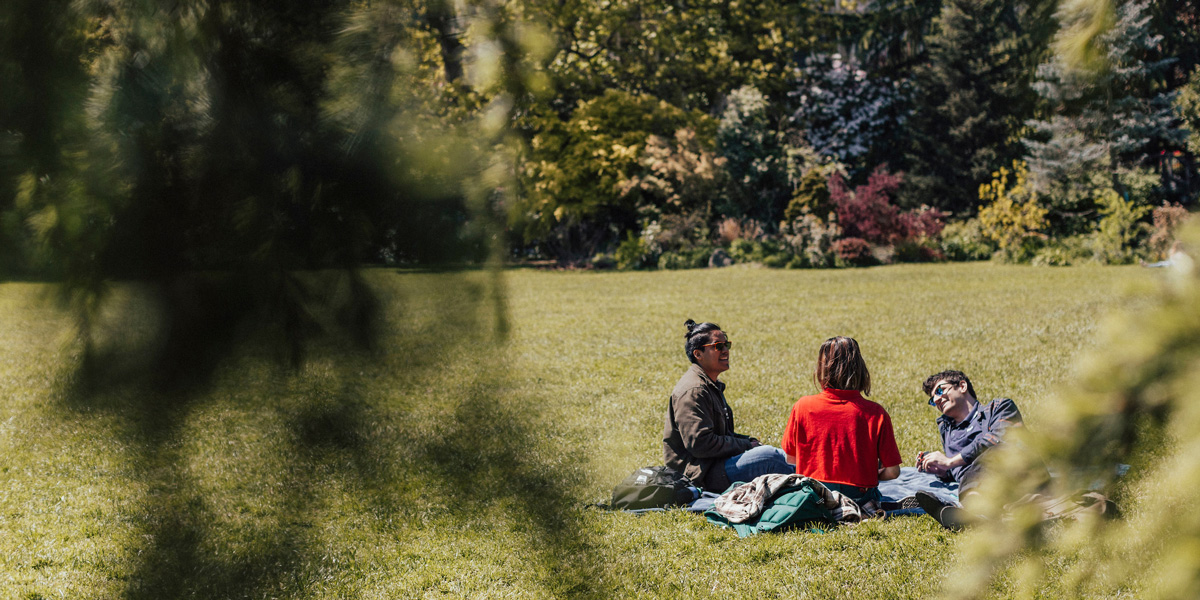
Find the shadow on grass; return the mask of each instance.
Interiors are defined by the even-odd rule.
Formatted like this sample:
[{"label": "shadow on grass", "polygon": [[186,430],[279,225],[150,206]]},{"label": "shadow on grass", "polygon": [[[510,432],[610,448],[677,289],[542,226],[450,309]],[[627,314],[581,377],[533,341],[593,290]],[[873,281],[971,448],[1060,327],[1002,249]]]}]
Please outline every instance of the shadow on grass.
[{"label": "shadow on grass", "polygon": [[[549,575],[531,583],[558,597],[603,597],[588,571],[598,565],[574,513],[577,503],[564,484],[572,475],[546,458],[542,433],[532,426],[538,406],[522,404],[499,391],[504,374],[485,369],[475,371],[467,394],[446,407],[453,421],[439,424],[432,433],[379,430],[375,417],[392,410],[378,390],[446,367],[439,358],[465,351],[502,351],[503,341],[485,332],[503,321],[483,285],[452,274],[436,274],[435,316],[398,341],[406,370],[380,382],[363,382],[364,365],[386,363],[393,347],[379,348],[379,338],[361,333],[384,324],[376,311],[386,312],[390,324],[403,323],[410,309],[403,290],[344,280],[281,282],[284,289],[265,294],[258,288],[205,279],[176,283],[171,287],[138,287],[123,306],[107,317],[106,332],[63,387],[66,406],[86,412],[97,410],[118,417],[137,472],[149,488],[138,515],[145,545],[120,550],[134,560],[123,597],[133,600],[167,597],[244,598],[304,592],[337,567],[328,562],[326,542],[322,540],[322,487],[331,478],[352,483],[379,522],[403,522],[407,514],[393,488],[397,481],[416,481],[446,499],[444,516],[454,519],[498,505],[529,546],[521,555],[535,557]],[[220,498],[212,498],[195,479],[185,446],[189,416],[232,387],[247,386],[269,398],[286,431],[283,447],[287,456],[270,510],[241,519],[235,532],[221,530]],[[229,374],[240,360],[275,365],[257,382],[244,382]],[[309,360],[329,367],[321,381],[306,388],[301,368]],[[406,445],[421,465],[398,464],[395,449]],[[232,542],[233,552],[215,552],[217,538]]]}]

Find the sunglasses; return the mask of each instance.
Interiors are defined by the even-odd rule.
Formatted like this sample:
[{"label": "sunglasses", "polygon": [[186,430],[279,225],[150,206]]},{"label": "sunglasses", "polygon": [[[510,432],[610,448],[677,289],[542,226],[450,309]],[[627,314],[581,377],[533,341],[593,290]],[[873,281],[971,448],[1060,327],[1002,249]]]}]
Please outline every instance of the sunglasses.
[{"label": "sunglasses", "polygon": [[936,406],[935,399],[941,397],[955,386],[948,382],[944,382],[936,387],[928,401],[929,406]]},{"label": "sunglasses", "polygon": [[733,343],[729,341],[723,342],[718,342],[707,344],[700,346],[700,348],[715,347],[719,351],[726,351],[730,349]]}]

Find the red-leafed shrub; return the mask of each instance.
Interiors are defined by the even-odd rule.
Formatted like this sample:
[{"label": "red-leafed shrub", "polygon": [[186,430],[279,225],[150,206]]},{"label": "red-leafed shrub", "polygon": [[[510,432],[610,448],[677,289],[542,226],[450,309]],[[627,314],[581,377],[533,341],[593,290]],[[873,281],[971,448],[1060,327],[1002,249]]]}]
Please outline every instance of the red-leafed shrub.
[{"label": "red-leafed shrub", "polygon": [[946,214],[935,208],[923,206],[918,209],[900,214],[898,219],[903,239],[910,240],[920,238],[936,238],[945,226]]},{"label": "red-leafed shrub", "polygon": [[[838,222],[847,238],[856,238],[867,243],[883,246],[912,246],[892,255],[897,261],[918,261],[941,260],[940,252],[932,252],[926,241],[937,237],[945,225],[946,215],[939,210],[925,206],[913,211],[902,212],[891,200],[903,180],[903,173],[889,173],[885,165],[880,165],[869,177],[867,183],[850,191],[839,173],[832,173],[828,185],[831,200],[836,208]],[[846,244],[846,252],[859,253],[860,244]]]},{"label": "red-leafed shrub", "polygon": [[839,239],[833,243],[833,249],[838,259],[848,264],[857,265],[866,265],[874,262],[874,257],[871,251],[871,245],[865,240],[860,238],[850,237]]},{"label": "red-leafed shrub", "polygon": [[889,195],[896,191],[902,181],[902,174],[887,173],[886,166],[880,165],[870,176],[867,183],[850,192],[839,174],[835,172],[830,178],[829,187],[831,198],[836,207],[838,221],[847,237],[855,237],[879,244],[889,244],[903,237],[899,216],[899,208],[892,204]]}]

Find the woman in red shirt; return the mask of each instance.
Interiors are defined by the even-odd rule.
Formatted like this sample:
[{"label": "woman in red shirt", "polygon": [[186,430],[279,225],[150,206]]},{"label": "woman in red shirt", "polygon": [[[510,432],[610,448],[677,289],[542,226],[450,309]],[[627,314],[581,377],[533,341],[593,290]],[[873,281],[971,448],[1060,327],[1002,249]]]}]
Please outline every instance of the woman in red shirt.
[{"label": "woman in red shirt", "polygon": [[872,500],[879,501],[878,481],[897,478],[900,473],[901,457],[896,444],[890,416],[882,406],[864,398],[871,390],[870,376],[857,343],[853,338],[838,336],[825,340],[820,349],[813,380],[822,390],[820,394],[800,398],[793,406],[782,441],[782,448],[798,473],[820,481],[832,490],[843,493],[860,504]]}]

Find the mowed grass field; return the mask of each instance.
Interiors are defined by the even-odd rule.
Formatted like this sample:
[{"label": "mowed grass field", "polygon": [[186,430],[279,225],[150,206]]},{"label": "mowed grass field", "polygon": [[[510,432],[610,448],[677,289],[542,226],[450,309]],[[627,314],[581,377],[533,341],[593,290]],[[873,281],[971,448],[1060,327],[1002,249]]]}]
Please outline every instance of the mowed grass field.
[{"label": "mowed grass field", "polygon": [[[955,572],[957,537],[923,517],[741,539],[681,510],[637,516],[594,508],[634,468],[661,463],[661,435],[668,394],[687,365],[682,346],[685,319],[717,321],[733,340],[732,369],[723,376],[740,431],[777,445],[790,407],[798,396],[815,392],[811,373],[820,341],[837,334],[858,339],[872,374],[874,399],[890,411],[906,465],[919,450],[938,448],[934,413],[918,389],[925,376],[948,367],[966,371],[982,399],[1014,397],[1034,430],[1055,389],[1070,383],[1072,364],[1092,347],[1106,313],[1143,309],[1160,273],[1139,267],[1039,268],[985,264],[897,265],[860,270],[788,271],[747,268],[647,273],[538,272],[414,274],[377,269],[365,275],[384,300],[379,346],[368,353],[331,340],[312,346],[301,369],[293,371],[267,341],[248,333],[215,361],[198,384],[165,388],[137,368],[163,322],[157,306],[135,285],[117,285],[97,338],[127,373],[104,386],[81,393],[74,374],[80,356],[68,315],[54,305],[44,284],[0,284],[0,598],[924,598]],[[1002,577],[991,593],[1005,597],[1008,581]]]}]

